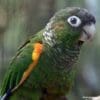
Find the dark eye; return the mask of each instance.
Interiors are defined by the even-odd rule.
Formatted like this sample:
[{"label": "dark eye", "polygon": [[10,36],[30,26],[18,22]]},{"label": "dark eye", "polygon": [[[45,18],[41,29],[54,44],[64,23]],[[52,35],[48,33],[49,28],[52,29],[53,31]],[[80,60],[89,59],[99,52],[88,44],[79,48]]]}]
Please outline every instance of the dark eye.
[{"label": "dark eye", "polygon": [[79,17],[75,16],[70,16],[67,20],[68,23],[73,27],[79,27],[81,23],[81,21]]}]

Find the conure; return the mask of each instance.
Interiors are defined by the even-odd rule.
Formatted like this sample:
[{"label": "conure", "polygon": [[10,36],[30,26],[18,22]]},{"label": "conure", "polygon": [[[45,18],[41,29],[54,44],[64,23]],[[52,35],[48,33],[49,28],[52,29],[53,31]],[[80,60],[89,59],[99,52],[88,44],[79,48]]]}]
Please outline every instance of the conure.
[{"label": "conure", "polygon": [[66,96],[67,94],[70,90],[72,88],[75,76],[76,69],[74,65],[75,63],[78,59],[80,52],[82,46],[85,41],[90,40],[93,38],[95,31],[95,25],[96,21],[94,16],[85,9],[77,7],[68,7],[68,8],[58,11],[50,20],[46,26],[46,27],[36,34],[29,39],[25,44],[20,47],[16,55],[13,59],[9,65],[9,69],[7,71],[2,84],[0,93],[1,99],[2,100],[54,100],[67,100]]}]

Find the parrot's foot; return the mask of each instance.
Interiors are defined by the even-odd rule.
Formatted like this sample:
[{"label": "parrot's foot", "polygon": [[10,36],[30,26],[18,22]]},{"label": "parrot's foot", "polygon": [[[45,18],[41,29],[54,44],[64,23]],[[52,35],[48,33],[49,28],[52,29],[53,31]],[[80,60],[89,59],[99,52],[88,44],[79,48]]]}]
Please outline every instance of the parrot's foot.
[{"label": "parrot's foot", "polygon": [[43,96],[40,100],[68,100],[66,96],[55,96],[57,97],[53,96],[48,96],[47,95]]},{"label": "parrot's foot", "polygon": [[42,96],[40,100],[68,100],[67,97],[63,94],[59,95],[61,94],[49,93],[48,92],[45,88],[42,93]]},{"label": "parrot's foot", "polygon": [[60,100],[68,100],[66,96],[61,96]]}]

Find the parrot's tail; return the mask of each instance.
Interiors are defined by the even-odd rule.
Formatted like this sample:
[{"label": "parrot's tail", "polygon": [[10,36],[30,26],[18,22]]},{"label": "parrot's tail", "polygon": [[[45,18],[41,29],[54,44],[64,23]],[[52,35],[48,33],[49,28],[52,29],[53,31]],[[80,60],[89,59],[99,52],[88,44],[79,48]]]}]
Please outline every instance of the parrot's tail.
[{"label": "parrot's tail", "polygon": [[0,100],[7,100],[7,99],[11,94],[11,89],[10,89],[2,96],[0,96]]},{"label": "parrot's tail", "polygon": [[6,100],[6,93],[4,96],[0,96],[0,100]]}]

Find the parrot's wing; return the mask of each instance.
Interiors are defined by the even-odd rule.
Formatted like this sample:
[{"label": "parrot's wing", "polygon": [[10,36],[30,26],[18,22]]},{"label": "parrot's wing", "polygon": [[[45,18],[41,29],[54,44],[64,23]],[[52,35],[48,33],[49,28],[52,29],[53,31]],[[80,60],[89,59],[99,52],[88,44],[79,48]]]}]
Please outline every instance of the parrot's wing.
[{"label": "parrot's wing", "polygon": [[[8,71],[6,73],[6,77],[5,75],[1,88],[1,89],[0,93],[1,91],[0,95],[3,95],[6,91],[7,93],[7,90],[13,87],[19,83],[16,81],[20,80],[20,79],[22,75],[21,73],[24,72],[25,68],[26,69],[29,64],[30,62],[31,64],[31,59],[30,59],[29,60],[30,57],[32,55],[29,55],[25,56],[27,55],[25,54],[30,53],[25,51],[28,50],[26,51],[30,50],[28,51],[32,52],[31,47],[32,46],[27,46],[31,43],[26,44],[23,48],[22,46],[21,49],[18,50],[15,57],[14,57],[10,63],[10,65]],[[27,62],[27,64],[24,64],[25,62],[23,61],[27,61],[24,59],[26,59],[27,56],[27,59],[29,59],[28,61]],[[22,49],[24,48],[26,49]],[[24,65],[28,65],[26,66]]]},{"label": "parrot's wing", "polygon": [[[30,36],[25,40],[27,41],[24,42],[19,46],[17,52],[18,50],[18,52],[28,44],[30,43],[32,38],[34,39],[35,38],[37,34],[34,34]],[[34,41],[34,40],[33,39],[33,41]]]},{"label": "parrot's wing", "polygon": [[18,52],[19,51],[29,43],[30,43],[30,39],[27,39],[26,42],[25,42],[18,48]]},{"label": "parrot's wing", "polygon": [[9,91],[12,92],[16,90],[22,83],[23,85],[23,82],[27,79],[31,72],[34,68],[38,62],[38,60],[40,56],[40,55],[42,52],[43,45],[42,44],[38,42],[34,43],[31,43],[31,41],[29,41],[25,43],[19,50],[19,51],[13,59],[11,63],[10,64],[10,68],[8,70],[8,72],[7,72],[2,85],[1,89],[0,93],[1,91],[0,95],[3,96],[6,92],[6,96],[9,95]]}]

